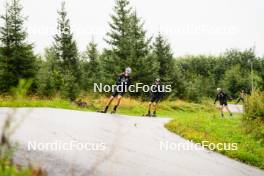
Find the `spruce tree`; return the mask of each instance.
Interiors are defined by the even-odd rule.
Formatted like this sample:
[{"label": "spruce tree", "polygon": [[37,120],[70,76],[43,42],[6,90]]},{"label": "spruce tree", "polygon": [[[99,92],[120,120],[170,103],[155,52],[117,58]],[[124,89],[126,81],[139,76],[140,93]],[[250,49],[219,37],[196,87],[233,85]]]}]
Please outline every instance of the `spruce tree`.
[{"label": "spruce tree", "polygon": [[4,25],[0,29],[0,35],[1,33],[0,39],[1,43],[0,52],[1,57],[0,58],[0,90],[6,92],[12,87],[17,85],[20,79],[29,79],[34,78],[36,71],[35,63],[36,59],[33,52],[33,48],[32,44],[27,43],[26,38],[27,40],[27,34],[24,25],[25,17],[23,17],[22,12],[23,8],[21,4],[20,5],[20,0],[12,0],[11,2],[6,4],[6,10],[5,14],[1,16],[2,21],[3,19]]},{"label": "spruce tree", "polygon": [[62,86],[61,91],[63,96],[72,100],[73,100],[77,97],[79,90],[80,73],[79,64],[78,52],[76,44],[76,42],[73,38],[73,33],[71,32],[70,23],[69,19],[67,17],[67,13],[65,9],[65,2],[62,2],[61,8],[62,9],[58,11],[59,18],[58,19],[58,27],[57,25],[58,32],[55,36],[54,48],[56,53],[56,59],[57,59],[60,66],[60,71],[62,75]]},{"label": "spruce tree", "polygon": [[41,64],[40,63],[40,68],[37,75],[37,83],[38,93],[43,96],[47,96],[50,97],[55,95],[61,89],[62,83],[62,75],[60,70],[60,66],[58,61],[56,57],[56,53],[54,48],[52,47],[45,49],[44,59],[43,57],[42,61],[43,60]]},{"label": "spruce tree", "polygon": [[99,83],[103,80],[101,80],[102,76],[101,67],[99,60],[99,53],[97,49],[97,44],[93,41],[92,41],[88,44],[87,49],[84,54],[84,59],[82,65],[82,84],[85,90],[90,89],[90,91],[93,87],[93,83]]},{"label": "spruce tree", "polygon": [[153,44],[153,52],[154,58],[156,58],[159,64],[159,67],[158,74],[162,82],[167,85],[171,85],[172,91],[171,93],[166,93],[165,96],[173,95],[178,97],[182,97],[184,92],[184,79],[179,67],[176,64],[174,58],[173,60],[173,55],[170,44],[169,43],[161,33],[159,33],[155,40]]},{"label": "spruce tree", "polygon": [[[130,17],[130,29],[129,33],[130,41],[130,49],[128,65],[132,67],[134,73],[133,76],[133,80],[141,82],[143,81],[142,79],[150,70],[154,70],[150,67],[154,67],[153,66],[150,62],[156,62],[150,57],[146,58],[149,52],[149,44],[151,40],[152,39],[147,39],[146,34],[146,30],[144,30],[144,23],[140,21],[142,20],[137,16],[137,14],[135,10]],[[145,60],[148,59],[148,61]],[[145,64],[148,63],[147,65]]]},{"label": "spruce tree", "polygon": [[113,22],[109,23],[110,28],[110,32],[106,33],[107,37],[105,40],[111,47],[110,51],[112,52],[113,56],[118,68],[116,68],[120,71],[127,65],[126,63],[129,57],[130,53],[130,32],[131,10],[132,10],[130,6],[129,5],[129,1],[127,0],[116,0],[116,4],[114,8],[114,15],[111,15],[111,19],[112,21]]},{"label": "spruce tree", "polygon": [[[144,24],[138,16],[135,10],[131,8],[128,0],[117,0],[114,9],[115,14],[111,16],[112,22],[109,24],[111,29],[107,34],[107,42],[111,47],[109,50],[104,52],[104,61],[103,59],[104,70],[112,70],[114,69],[107,66],[115,62],[115,67],[114,71],[117,75],[117,73],[123,71],[125,67],[131,67],[133,71],[132,75],[134,82],[142,82],[144,75],[148,75],[148,72],[153,68],[149,68],[154,64],[155,66],[155,59],[151,59],[148,55],[150,49],[149,48],[150,39],[146,37],[146,31],[144,28]],[[146,61],[150,64],[145,65]],[[154,75],[156,74],[152,73]]]},{"label": "spruce tree", "polygon": [[160,78],[163,82],[167,82],[167,83],[171,82],[172,76],[174,70],[173,69],[174,65],[173,60],[173,53],[172,53],[170,45],[166,39],[159,33],[155,40],[154,44],[153,45],[153,50],[154,56],[158,61],[160,66],[159,69],[159,74]]},{"label": "spruce tree", "polygon": [[65,70],[77,71],[78,65],[78,52],[76,42],[73,38],[73,34],[71,31],[70,22],[68,18],[67,17],[67,13],[65,9],[65,2],[62,2],[61,9],[58,13],[59,16],[57,30],[58,28],[58,34],[56,34],[54,38],[55,40],[54,47],[56,51],[57,57],[61,64],[62,69]]},{"label": "spruce tree", "polygon": [[130,57],[133,59],[145,57],[148,54],[149,50],[149,44],[151,40],[146,37],[146,30],[144,30],[144,24],[141,20],[137,15],[136,11],[134,11],[131,16],[130,19],[130,30],[129,34],[130,40]]}]

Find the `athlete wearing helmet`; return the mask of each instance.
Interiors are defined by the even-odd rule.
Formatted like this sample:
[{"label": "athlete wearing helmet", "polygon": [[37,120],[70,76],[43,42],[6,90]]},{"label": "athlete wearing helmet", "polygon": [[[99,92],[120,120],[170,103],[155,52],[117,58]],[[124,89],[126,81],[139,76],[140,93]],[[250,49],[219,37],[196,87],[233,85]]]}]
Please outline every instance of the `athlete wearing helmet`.
[{"label": "athlete wearing helmet", "polygon": [[[155,81],[155,82],[152,86],[153,88],[150,93],[150,100],[148,108],[148,113],[144,116],[147,116],[152,117],[150,116],[156,117],[156,111],[157,105],[161,98],[163,94],[163,92],[161,86],[161,82],[159,78],[158,77]],[[153,114],[151,114],[151,109],[153,109]]]},{"label": "athlete wearing helmet", "polygon": [[128,89],[128,88],[131,84],[131,80],[130,75],[132,73],[132,69],[129,67],[128,67],[124,70],[126,71],[122,73],[117,77],[116,84],[116,88],[113,92],[110,98],[109,99],[107,104],[104,110],[98,112],[107,113],[108,109],[112,102],[115,97],[117,97],[117,103],[114,107],[111,113],[115,113],[116,112],[118,107],[120,104],[122,98]]},{"label": "athlete wearing helmet", "polygon": [[217,88],[217,93],[216,98],[214,102],[214,104],[218,101],[219,101],[221,108],[221,116],[224,117],[224,113],[223,111],[225,107],[226,109],[230,114],[231,117],[232,115],[232,114],[228,107],[227,100],[228,102],[228,96],[221,88]]}]

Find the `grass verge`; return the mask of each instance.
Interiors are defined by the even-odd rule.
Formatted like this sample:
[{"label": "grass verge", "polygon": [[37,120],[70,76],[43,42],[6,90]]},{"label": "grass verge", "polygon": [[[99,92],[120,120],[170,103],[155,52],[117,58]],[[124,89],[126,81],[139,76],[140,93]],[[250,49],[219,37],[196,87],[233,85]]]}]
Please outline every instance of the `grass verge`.
[{"label": "grass verge", "polygon": [[264,169],[264,147],[263,143],[255,138],[252,134],[247,132],[243,125],[242,120],[242,115],[235,115],[231,118],[227,116],[223,120],[217,112],[201,112],[203,111],[195,113],[187,113],[180,115],[176,115],[173,120],[166,124],[165,127],[171,131],[185,138],[193,141],[197,143],[201,143],[205,141],[216,144],[223,143],[229,144],[236,143],[237,145],[237,150],[214,150],[225,155],[231,158],[236,159],[248,164]]}]

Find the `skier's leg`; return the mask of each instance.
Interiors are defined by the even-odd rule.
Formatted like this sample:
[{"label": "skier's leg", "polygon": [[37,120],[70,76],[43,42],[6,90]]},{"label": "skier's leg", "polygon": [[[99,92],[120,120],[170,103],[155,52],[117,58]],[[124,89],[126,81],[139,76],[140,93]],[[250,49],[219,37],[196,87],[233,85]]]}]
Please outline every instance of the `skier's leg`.
[{"label": "skier's leg", "polygon": [[106,106],[105,106],[104,110],[103,110],[98,111],[96,112],[107,113],[108,109],[112,102],[114,98],[114,96],[111,96],[108,101]]},{"label": "skier's leg", "polygon": [[221,116],[224,117],[224,105],[221,105],[220,109],[221,113]]},{"label": "skier's leg", "polygon": [[114,96],[111,96],[108,101],[107,106],[110,106],[114,98]]},{"label": "skier's leg", "polygon": [[225,105],[226,110],[229,112],[230,116],[232,116],[232,113],[228,107],[228,105]]},{"label": "skier's leg", "polygon": [[148,111],[147,116],[150,116],[151,112],[152,102],[149,102]]},{"label": "skier's leg", "polygon": [[156,112],[157,104],[155,101],[153,104],[153,116],[155,117],[156,116]]},{"label": "skier's leg", "polygon": [[117,109],[120,104],[122,97],[122,95],[118,95],[117,99],[117,103],[114,107],[112,113],[115,113]]},{"label": "skier's leg", "polygon": [[109,107],[114,99],[114,96],[111,96],[109,99],[104,111],[106,113]]}]

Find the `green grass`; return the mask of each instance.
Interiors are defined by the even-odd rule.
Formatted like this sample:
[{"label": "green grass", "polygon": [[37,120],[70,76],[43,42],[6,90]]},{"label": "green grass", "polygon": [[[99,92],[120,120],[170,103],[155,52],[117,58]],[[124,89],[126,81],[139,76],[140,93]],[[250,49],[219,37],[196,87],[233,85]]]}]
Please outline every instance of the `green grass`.
[{"label": "green grass", "polygon": [[32,170],[29,168],[19,168],[16,166],[10,163],[9,162],[9,161],[4,160],[0,160],[0,175],[3,176],[32,176]]},{"label": "green grass", "polygon": [[[158,116],[163,117],[169,117],[173,119],[165,125],[167,129],[185,138],[193,141],[199,143],[203,141],[208,141],[211,143],[237,143],[238,149],[234,151],[230,150],[226,150],[216,151],[225,155],[251,165],[264,169],[264,147],[262,142],[255,138],[252,134],[247,131],[242,122],[242,115],[235,114],[231,119],[227,114],[225,118],[221,118],[219,113],[214,106],[211,101],[205,101],[201,104],[189,103],[177,100],[179,101],[165,101],[159,104],[158,109]],[[50,100],[46,100],[35,98],[16,100],[9,98],[0,100],[0,107],[46,107],[88,111],[93,111],[103,108],[107,101],[107,97],[101,97],[87,96],[82,100],[88,102],[89,106],[88,108],[78,108],[75,104],[68,101],[57,98]],[[134,115],[139,116],[147,112],[148,103],[128,98],[124,98],[118,111],[119,114]]]},{"label": "green grass", "polygon": [[198,112],[194,113],[190,113],[174,114],[174,119],[165,125],[166,128],[175,133],[176,133],[185,138],[193,141],[199,143],[203,141],[208,141],[215,144],[222,143],[237,143],[237,150],[222,150],[216,151],[225,155],[251,165],[264,169],[264,148],[263,143],[254,138],[251,134],[246,132],[241,121],[242,115],[235,115],[230,118],[227,114],[225,119],[219,117],[219,113],[215,112]]}]

